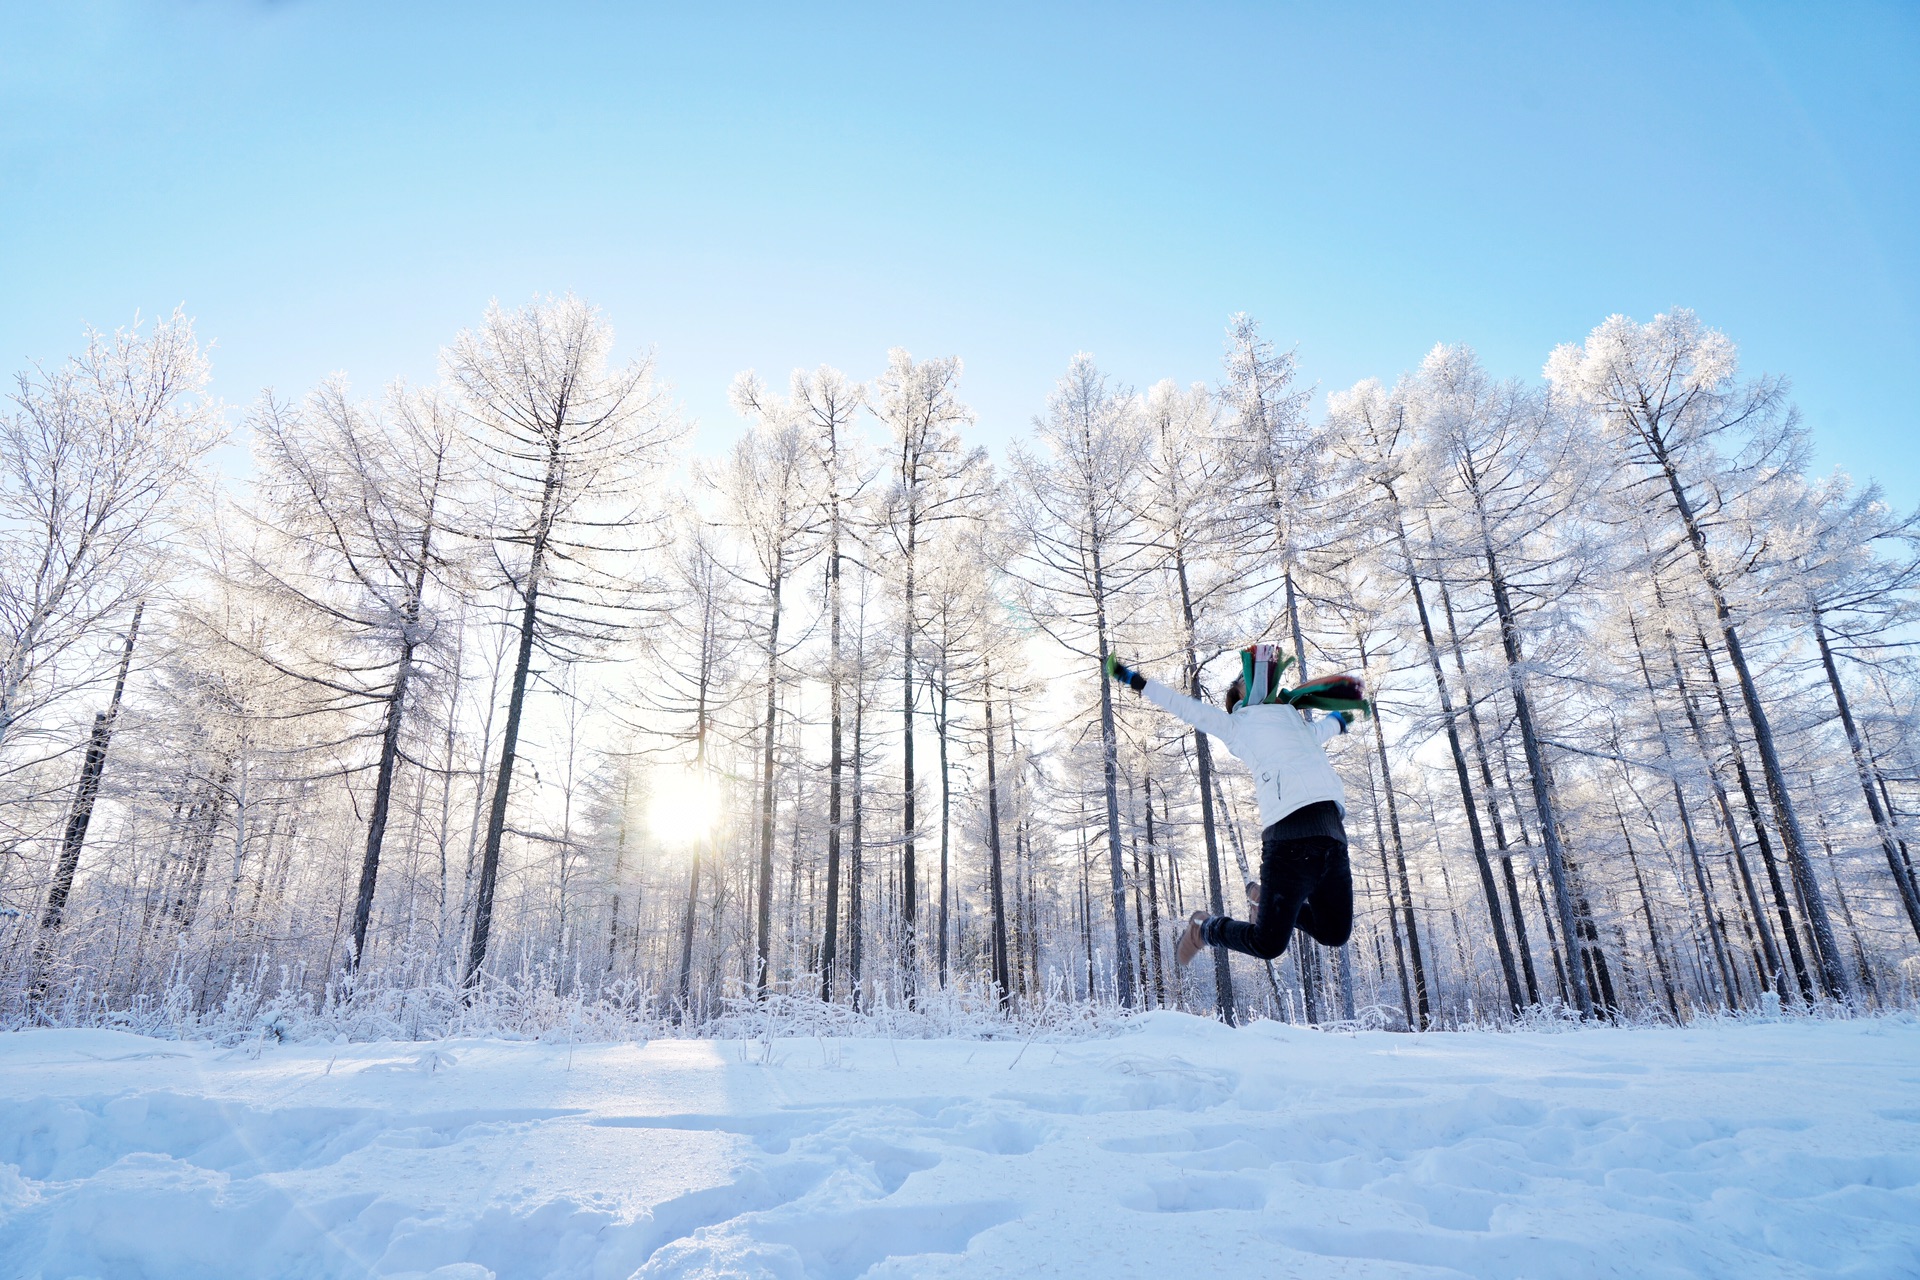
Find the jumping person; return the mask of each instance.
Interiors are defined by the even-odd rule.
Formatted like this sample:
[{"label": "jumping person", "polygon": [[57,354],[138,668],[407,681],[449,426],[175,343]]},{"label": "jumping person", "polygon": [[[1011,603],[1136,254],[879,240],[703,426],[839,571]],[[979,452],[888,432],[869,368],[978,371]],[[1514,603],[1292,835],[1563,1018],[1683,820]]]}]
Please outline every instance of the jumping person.
[{"label": "jumping person", "polygon": [[[1345,944],[1352,929],[1352,884],[1344,829],[1345,789],[1325,756],[1323,744],[1346,731],[1356,712],[1372,713],[1359,678],[1347,674],[1289,689],[1280,687],[1280,676],[1292,660],[1281,656],[1276,645],[1260,644],[1242,652],[1242,672],[1226,690],[1224,711],[1141,676],[1108,654],[1103,665],[1107,674],[1164,710],[1216,738],[1253,772],[1262,826],[1261,881],[1247,886],[1251,921],[1193,912],[1175,950],[1180,964],[1187,965],[1204,945],[1219,945],[1269,961],[1283,953],[1296,927],[1327,947]],[[1327,713],[1318,719],[1307,719],[1308,709]]]}]

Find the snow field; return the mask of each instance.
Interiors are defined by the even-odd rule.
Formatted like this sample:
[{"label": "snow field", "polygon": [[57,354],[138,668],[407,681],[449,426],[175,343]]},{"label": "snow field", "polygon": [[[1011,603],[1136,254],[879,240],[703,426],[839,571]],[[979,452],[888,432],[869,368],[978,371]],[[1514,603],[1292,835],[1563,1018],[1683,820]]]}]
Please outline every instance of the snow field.
[{"label": "snow field", "polygon": [[1066,1042],[810,1039],[567,1046],[487,1040],[223,1049],[98,1031],[29,1031],[0,1036],[0,1277],[59,1277],[676,1277],[1205,1276],[1920,1276],[1920,1024],[1909,1020],[1719,1024],[1680,1030],[1597,1029],[1563,1033],[1327,1034],[1267,1022],[1236,1030],[1181,1014],[1138,1017],[1114,1037]]}]

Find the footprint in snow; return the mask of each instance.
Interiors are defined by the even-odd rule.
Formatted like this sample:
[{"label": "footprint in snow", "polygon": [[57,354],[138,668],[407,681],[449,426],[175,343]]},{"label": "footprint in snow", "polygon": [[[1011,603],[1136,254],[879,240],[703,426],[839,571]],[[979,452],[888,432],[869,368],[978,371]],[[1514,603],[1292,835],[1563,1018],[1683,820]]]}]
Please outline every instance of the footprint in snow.
[{"label": "footprint in snow", "polygon": [[1142,1212],[1177,1213],[1216,1210],[1250,1211],[1264,1209],[1268,1196],[1265,1187],[1252,1179],[1230,1174],[1219,1175],[1197,1174],[1178,1178],[1152,1180],[1120,1198],[1122,1206]]},{"label": "footprint in snow", "polygon": [[457,1058],[451,1053],[437,1049],[430,1049],[403,1061],[384,1061],[372,1063],[360,1069],[359,1074],[405,1073],[434,1074],[457,1065]]}]

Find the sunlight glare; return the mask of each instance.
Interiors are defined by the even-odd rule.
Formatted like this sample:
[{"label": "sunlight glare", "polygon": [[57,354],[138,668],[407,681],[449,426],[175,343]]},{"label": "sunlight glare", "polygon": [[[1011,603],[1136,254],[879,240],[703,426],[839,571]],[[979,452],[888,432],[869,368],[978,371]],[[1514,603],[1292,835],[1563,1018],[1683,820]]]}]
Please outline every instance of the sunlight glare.
[{"label": "sunlight glare", "polygon": [[710,772],[689,767],[661,771],[655,775],[649,813],[649,823],[655,835],[666,844],[680,846],[689,845],[707,836],[716,824],[720,807],[719,788]]}]

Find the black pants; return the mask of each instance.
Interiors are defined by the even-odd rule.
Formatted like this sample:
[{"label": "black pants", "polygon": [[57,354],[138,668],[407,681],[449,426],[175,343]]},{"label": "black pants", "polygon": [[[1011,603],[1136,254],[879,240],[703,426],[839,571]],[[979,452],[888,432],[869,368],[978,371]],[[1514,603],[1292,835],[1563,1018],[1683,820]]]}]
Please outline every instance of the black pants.
[{"label": "black pants", "polygon": [[1270,825],[1263,833],[1260,907],[1256,924],[1215,916],[1201,928],[1204,941],[1267,960],[1283,954],[1296,927],[1326,947],[1343,945],[1351,935],[1353,914],[1351,874],[1345,841],[1325,836],[1286,840],[1278,836],[1279,824]]}]

